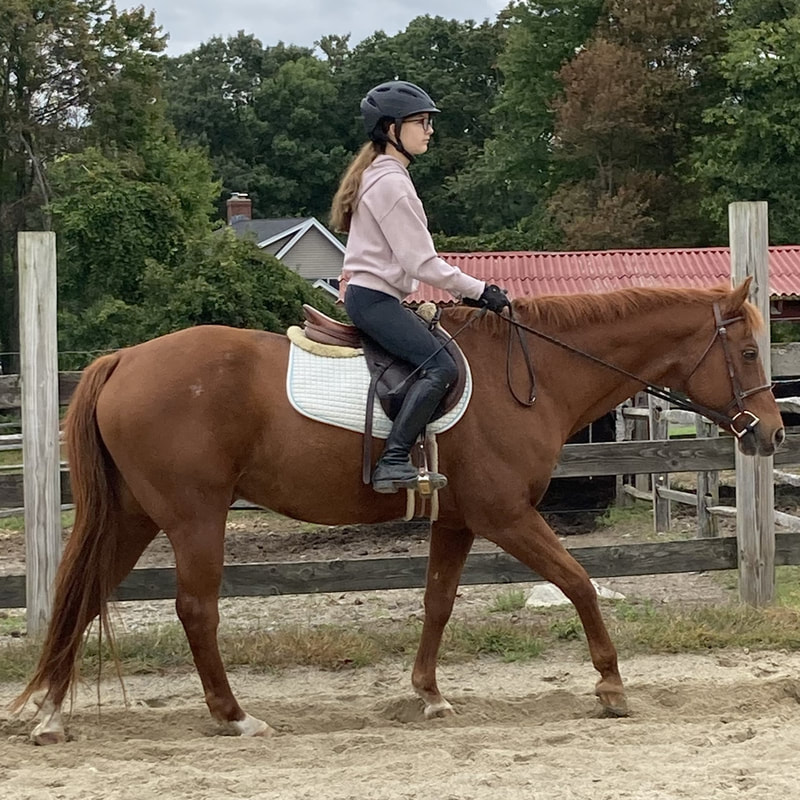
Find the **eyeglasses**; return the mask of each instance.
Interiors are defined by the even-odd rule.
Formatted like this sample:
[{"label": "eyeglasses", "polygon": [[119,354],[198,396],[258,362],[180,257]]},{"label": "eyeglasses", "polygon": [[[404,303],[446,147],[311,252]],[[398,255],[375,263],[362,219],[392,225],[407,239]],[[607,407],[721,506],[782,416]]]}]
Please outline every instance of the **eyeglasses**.
[{"label": "eyeglasses", "polygon": [[433,122],[432,118],[428,117],[419,117],[415,118],[408,118],[403,121],[409,123],[413,122],[421,125],[424,132],[432,132],[434,129]]}]

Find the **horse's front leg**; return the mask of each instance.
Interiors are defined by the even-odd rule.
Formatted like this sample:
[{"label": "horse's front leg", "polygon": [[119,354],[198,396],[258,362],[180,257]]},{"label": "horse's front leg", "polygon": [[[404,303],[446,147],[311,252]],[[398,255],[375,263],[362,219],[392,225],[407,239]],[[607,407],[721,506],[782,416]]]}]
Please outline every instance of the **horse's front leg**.
[{"label": "horse's front leg", "polygon": [[584,627],[593,664],[600,675],[595,692],[604,708],[610,715],[625,716],[628,712],[623,683],[618,669],[617,654],[601,614],[595,590],[585,570],[563,546],[554,532],[535,509],[530,508],[511,522],[504,524],[497,520],[483,520],[481,527],[475,529],[535,571],[544,579],[553,583],[572,601]]},{"label": "horse's front leg", "polygon": [[452,707],[439,692],[436,677],[437,658],[444,629],[450,617],[464,564],[474,539],[473,533],[466,529],[450,529],[437,522],[432,525],[424,602],[425,611],[424,623],[412,675],[412,685],[424,703],[424,714],[427,719],[452,715]]}]

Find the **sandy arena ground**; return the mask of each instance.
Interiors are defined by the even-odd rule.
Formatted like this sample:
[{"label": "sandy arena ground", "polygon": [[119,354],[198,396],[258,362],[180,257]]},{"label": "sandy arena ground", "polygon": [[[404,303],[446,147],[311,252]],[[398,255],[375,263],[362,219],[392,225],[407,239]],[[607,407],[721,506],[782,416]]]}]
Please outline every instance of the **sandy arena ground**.
[{"label": "sandy arena ground", "polygon": [[[83,686],[69,725],[71,741],[62,746],[39,748],[28,743],[31,710],[18,719],[0,713],[0,795],[5,800],[249,800],[302,798],[336,800],[435,798],[442,800],[570,800],[773,799],[798,796],[797,749],[800,738],[800,654],[780,652],[638,657],[622,663],[633,715],[626,719],[600,718],[592,691],[595,673],[578,646],[532,663],[508,665],[495,660],[441,668],[441,686],[458,711],[454,719],[425,722],[409,686],[409,665],[397,663],[350,672],[290,671],[278,676],[232,673],[232,683],[246,710],[269,721],[280,733],[271,739],[241,739],[225,735],[207,713],[196,674],[127,678],[128,708],[124,707],[118,684],[110,680],[101,687],[103,705],[98,718],[95,686]],[[0,700],[4,707],[22,685],[0,685]]]},{"label": "sandy arena ground", "polygon": [[[421,798],[439,800],[723,800],[792,800],[800,795],[800,776],[797,769],[800,730],[800,653],[719,651],[703,655],[662,655],[621,660],[632,713],[626,720],[601,718],[592,692],[596,676],[582,642],[566,642],[527,664],[506,664],[494,659],[440,667],[440,686],[458,711],[454,719],[426,722],[410,687],[410,663],[390,662],[374,668],[337,672],[299,669],[272,676],[233,671],[230,680],[245,710],[269,722],[279,733],[271,739],[242,739],[225,735],[207,713],[196,673],[127,677],[127,708],[115,679],[101,686],[102,707],[98,717],[96,685],[82,686],[68,727],[70,739],[65,745],[38,749],[28,741],[33,707],[13,718],[5,708],[23,684],[0,684],[0,800],[401,800]],[[394,622],[421,615],[421,590],[222,600],[223,627],[242,628],[292,624]],[[658,603],[710,603],[728,600],[731,593],[708,573],[605,579],[604,586]],[[392,537],[382,542],[348,536],[343,556],[425,552],[424,536]],[[172,602],[119,604],[123,629],[176,620]],[[488,604],[508,586],[462,587],[453,619],[484,615]],[[270,529],[239,540],[234,528],[228,557],[249,560],[272,557]],[[296,548],[285,537],[276,539],[275,551],[296,558],[312,542],[312,558],[333,556],[323,532],[313,537],[299,530]],[[16,537],[7,537],[0,571],[18,572],[23,560]],[[165,564],[165,542],[156,541],[143,562]],[[605,534],[581,536],[580,545],[604,543]]]}]

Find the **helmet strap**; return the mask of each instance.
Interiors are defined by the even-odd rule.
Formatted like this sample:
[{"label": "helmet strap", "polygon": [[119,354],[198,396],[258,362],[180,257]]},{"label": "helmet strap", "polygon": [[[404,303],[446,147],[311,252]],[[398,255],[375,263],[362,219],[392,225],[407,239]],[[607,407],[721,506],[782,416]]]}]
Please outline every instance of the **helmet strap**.
[{"label": "helmet strap", "polygon": [[393,126],[396,137],[396,141],[392,140],[387,134],[386,140],[409,160],[409,165],[415,161],[414,156],[410,154],[402,144],[401,137],[402,119],[395,121]]}]

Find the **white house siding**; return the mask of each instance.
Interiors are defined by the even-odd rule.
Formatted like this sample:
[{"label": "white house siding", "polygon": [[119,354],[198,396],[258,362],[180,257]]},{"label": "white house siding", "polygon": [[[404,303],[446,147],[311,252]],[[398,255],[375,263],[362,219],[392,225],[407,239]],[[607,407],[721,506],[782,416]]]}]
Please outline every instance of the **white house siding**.
[{"label": "white house siding", "polygon": [[305,278],[312,281],[319,278],[326,279],[337,279],[341,273],[343,261],[343,253],[321,233],[314,228],[310,228],[291,248],[281,259],[284,264]]}]

